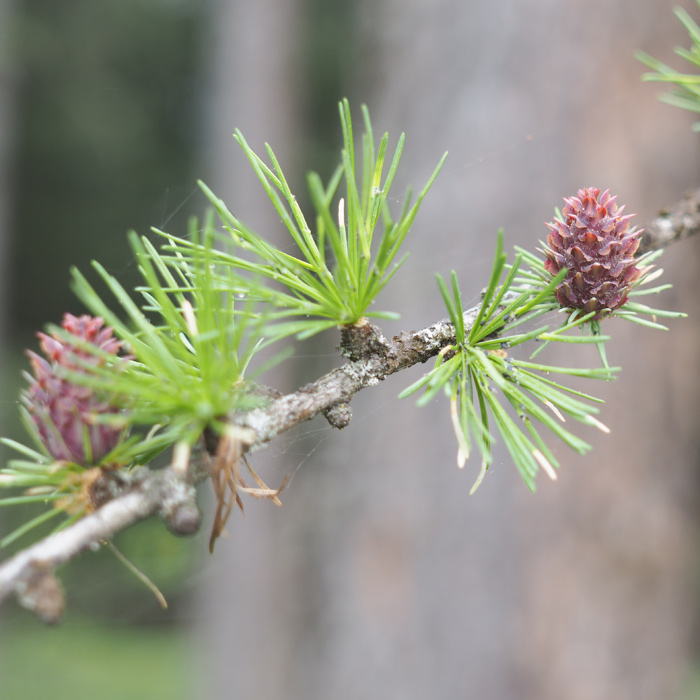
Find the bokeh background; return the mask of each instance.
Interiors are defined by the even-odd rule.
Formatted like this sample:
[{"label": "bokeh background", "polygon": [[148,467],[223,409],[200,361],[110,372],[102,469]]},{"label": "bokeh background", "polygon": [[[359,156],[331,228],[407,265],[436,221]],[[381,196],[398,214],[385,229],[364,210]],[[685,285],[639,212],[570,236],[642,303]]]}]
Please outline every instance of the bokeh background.
[{"label": "bokeh background", "polygon": [[[529,494],[503,452],[475,496],[467,496],[478,465],[459,471],[446,406],[440,401],[420,410],[395,396],[418,374],[405,373],[354,399],[354,423],[341,434],[316,421],[277,441],[255,464],[270,484],[292,475],[281,510],[253,501],[209,557],[203,537],[177,541],[155,520],[117,537],[116,544],[157,582],[171,602],[167,613],[108,552],[88,554],[62,570],[69,610],[62,626],[48,630],[11,604],[0,611],[0,697],[281,699],[442,698],[617,700],[700,697],[698,634],[700,539],[697,530],[699,283],[696,271],[700,240],[670,248],[663,263],[675,286],[660,305],[691,313],[666,334],[615,321],[608,357],[625,368],[617,383],[597,387],[612,435],[584,434],[596,448],[586,459],[557,450],[564,467],[556,484],[541,479],[536,495]],[[15,416],[24,349],[42,324],[82,310],[69,291],[69,268],[98,259],[127,282],[137,279],[124,238],[129,227],[148,234],[150,225],[183,234],[187,217],[206,208],[194,181],[202,178],[246,221],[282,241],[280,226],[231,134],[239,126],[255,149],[270,141],[303,202],[304,172],[330,173],[341,142],[336,103],[342,96],[369,106],[376,132],[408,133],[395,201],[411,183],[420,189],[445,149],[451,153],[407,241],[412,255],[383,301],[403,318],[383,325],[386,333],[424,326],[444,316],[433,275],[457,269],[468,305],[486,282],[497,228],[504,227],[508,245],[535,247],[555,206],[582,186],[611,187],[642,224],[698,183],[698,136],[689,131],[693,117],[656,101],[657,86],[641,83],[636,48],[673,63],[673,47],[689,41],[666,0],[592,0],[586,3],[456,0],[207,0],[61,0],[0,0],[0,406],[3,434],[21,437]],[[287,391],[337,365],[334,336],[307,342],[269,382]],[[596,362],[593,356],[550,353],[552,363]],[[0,512],[3,533],[27,514]]]}]

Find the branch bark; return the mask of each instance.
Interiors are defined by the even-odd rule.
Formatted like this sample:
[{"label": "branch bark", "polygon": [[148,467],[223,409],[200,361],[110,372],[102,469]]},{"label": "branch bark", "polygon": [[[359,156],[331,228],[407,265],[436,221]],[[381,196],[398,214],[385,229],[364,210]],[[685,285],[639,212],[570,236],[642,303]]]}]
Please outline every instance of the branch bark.
[{"label": "branch bark", "polygon": [[[195,532],[201,520],[195,501],[195,485],[209,476],[201,461],[195,457],[186,470],[173,466],[157,471],[144,467],[126,475],[109,476],[113,497],[97,510],[61,532],[44,539],[22,551],[0,565],[0,603],[14,592],[22,605],[32,610],[45,622],[53,623],[59,620],[63,607],[63,594],[53,571],[85,550],[96,548],[119,532],[140,521],[159,513],[175,534],[189,535]],[[349,405],[354,395],[364,388],[374,386],[392,374],[433,358],[446,346],[455,341],[454,326],[446,319],[418,331],[404,332],[387,341],[380,329],[365,320],[355,326],[343,328],[341,348],[348,360],[345,364],[292,393],[275,398],[265,407],[231,417],[231,421],[244,437],[244,452],[254,452],[285,431],[322,413],[334,427],[342,428],[349,424],[351,415]],[[682,200],[651,222],[643,234],[639,254],[663,247],[700,231],[700,189],[688,193]],[[478,306],[465,311],[465,329],[469,331],[479,310]]]},{"label": "branch bark", "polygon": [[62,531],[37,542],[0,565],[0,602],[14,592],[23,606],[35,612],[45,623],[58,622],[63,609],[63,592],[53,573],[57,567],[89,549],[96,549],[115,534],[140,521],[159,513],[175,534],[193,534],[198,528],[200,517],[195,501],[195,484],[207,476],[199,464],[193,463],[185,476],[172,467],[156,471],[142,468],[113,480],[112,488],[121,493],[94,512]]},{"label": "branch bark", "polygon": [[658,217],[647,226],[642,234],[640,246],[637,253],[638,256],[650,251],[666,247],[672,243],[682,240],[696,234],[700,231],[700,189],[688,190],[682,199],[670,208],[661,211]]},{"label": "branch bark", "polygon": [[[292,393],[278,398],[266,407],[250,411],[235,418],[235,424],[252,431],[255,439],[249,444],[248,451],[255,451],[279,434],[323,412],[331,414],[326,416],[334,427],[345,427],[349,421],[347,405],[355,394],[364,388],[376,385],[392,374],[435,357],[442,348],[455,341],[455,330],[451,322],[444,320],[419,331],[403,332],[388,341],[383,335],[380,329],[366,321],[360,325],[343,328],[341,346],[351,357],[347,363]],[[476,306],[464,313],[466,333],[470,330],[480,307]],[[346,421],[341,425],[337,425],[335,417],[339,412]]]}]

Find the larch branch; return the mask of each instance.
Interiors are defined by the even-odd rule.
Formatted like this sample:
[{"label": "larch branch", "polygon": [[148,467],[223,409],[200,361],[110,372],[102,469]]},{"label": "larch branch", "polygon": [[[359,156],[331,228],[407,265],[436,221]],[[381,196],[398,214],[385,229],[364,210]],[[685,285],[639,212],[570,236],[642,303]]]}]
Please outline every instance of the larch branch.
[{"label": "larch branch", "polygon": [[650,251],[666,247],[672,243],[685,239],[700,232],[700,189],[688,190],[682,199],[670,208],[661,211],[658,217],[648,224],[641,236],[641,242],[637,254],[638,256]]},{"label": "larch branch", "polygon": [[[0,565],[0,602],[15,592],[21,604],[33,610],[43,621],[56,622],[60,616],[63,605],[63,594],[54,573],[55,568],[86,550],[97,547],[119,532],[144,519],[160,513],[173,531],[180,534],[193,534],[199,523],[199,514],[195,502],[195,484],[205,479],[208,475],[196,457],[185,471],[171,467],[160,470],[140,468],[127,477],[121,476],[117,495],[94,512],[62,531],[40,541],[15,555]],[[341,347],[348,360],[345,364],[290,394],[277,397],[264,407],[230,417],[232,422],[244,436],[244,451],[252,452],[263,447],[276,436],[321,413],[336,427],[345,427],[350,421],[349,404],[355,394],[364,388],[376,385],[392,374],[435,357],[443,348],[455,340],[453,325],[448,321],[441,321],[419,331],[403,332],[388,341],[379,329],[365,321],[349,328],[343,328]],[[700,189],[687,193],[682,200],[649,224],[643,234],[639,254],[663,247],[700,231]],[[465,329],[469,331],[479,310],[478,306],[465,312]]]}]

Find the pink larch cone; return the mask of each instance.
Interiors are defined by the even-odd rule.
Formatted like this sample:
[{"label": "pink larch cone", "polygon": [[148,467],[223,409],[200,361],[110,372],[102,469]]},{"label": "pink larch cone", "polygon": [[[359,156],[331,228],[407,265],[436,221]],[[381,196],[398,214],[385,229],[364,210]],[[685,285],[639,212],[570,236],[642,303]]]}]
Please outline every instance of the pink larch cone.
[{"label": "pink larch cone", "polygon": [[609,189],[602,193],[598,188],[579,189],[577,196],[564,199],[563,220],[556,219],[546,225],[550,230],[547,239],[545,269],[554,276],[564,267],[569,271],[555,291],[555,296],[562,306],[569,309],[581,309],[584,313],[597,312],[593,320],[597,320],[626,304],[631,286],[642,274],[642,269],[636,266],[634,255],[639,245],[639,236],[642,231],[629,227],[629,220],[633,215],[621,215],[624,207],[617,208],[615,196],[609,196]]},{"label": "pink larch cone", "polygon": [[[62,376],[61,370],[90,373],[84,363],[95,365],[103,364],[105,359],[78,347],[57,334],[49,335],[38,333],[41,349],[46,358],[27,350],[34,376],[28,376],[30,385],[22,395],[22,401],[27,408],[48,451],[57,460],[66,460],[86,467],[97,464],[118,444],[124,433],[123,429],[99,423],[95,420],[99,415],[119,413],[119,409],[108,402],[92,388],[75,384]],[[83,342],[87,342],[108,353],[117,355],[123,343],[113,337],[111,328],[105,327],[102,319],[85,315],[78,317],[66,314],[61,325],[63,329]]]}]

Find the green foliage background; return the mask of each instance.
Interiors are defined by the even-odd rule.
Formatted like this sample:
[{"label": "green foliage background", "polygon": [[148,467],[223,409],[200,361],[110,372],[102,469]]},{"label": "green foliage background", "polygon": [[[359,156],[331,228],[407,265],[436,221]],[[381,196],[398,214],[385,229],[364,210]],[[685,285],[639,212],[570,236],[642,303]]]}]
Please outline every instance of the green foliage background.
[{"label": "green foliage background", "polygon": [[[13,172],[12,271],[8,289],[23,289],[10,311],[15,330],[25,333],[41,327],[50,319],[60,320],[63,312],[78,306],[67,285],[71,264],[85,270],[92,259],[108,260],[113,269],[122,272],[132,258],[123,238],[129,227],[143,232],[169,218],[193,190],[199,114],[200,48],[204,4],[127,0],[111,3],[76,0],[54,3],[27,0],[18,3],[15,23],[10,34],[17,87],[18,109]],[[179,213],[180,218],[193,209],[186,203]]]},{"label": "green foliage background", "polygon": [[[151,225],[166,225],[184,231],[188,215],[202,210],[202,196],[190,198],[201,170],[197,162],[201,119],[202,52],[207,3],[127,0],[116,2],[65,0],[59,3],[19,0],[9,28],[11,72],[16,82],[16,123],[11,166],[11,231],[8,289],[19,290],[9,300],[10,341],[0,379],[5,397],[16,396],[21,384],[19,369],[27,367],[20,349],[37,345],[33,334],[48,321],[59,322],[65,310],[79,313],[84,309],[69,288],[70,265],[86,270],[91,259],[101,259],[129,287],[138,279],[125,236],[130,227],[145,233]],[[191,696],[186,629],[179,622],[194,556],[206,548],[202,542],[175,539],[156,523],[145,523],[116,541],[117,546],[156,580],[170,603],[170,612],[161,612],[155,600],[108,551],[87,555],[62,571],[71,613],[59,628],[48,631],[24,613],[7,606],[0,613],[0,697],[8,699],[42,697],[81,699],[139,697],[175,699]],[[2,403],[0,418],[3,434],[20,435],[14,402]],[[4,531],[35,513],[30,509],[0,514]]]},{"label": "green foliage background", "polygon": [[[26,620],[20,618],[3,622],[3,635],[8,641],[0,645],[0,694],[9,700],[50,697],[60,700],[147,698],[151,700],[180,700],[192,696],[191,675],[188,670],[188,658],[191,654],[185,635],[172,625],[140,627],[136,630],[129,626],[115,624],[99,624],[79,618],[70,618],[54,630],[37,630],[36,626],[26,624]],[[69,663],[68,655],[80,663]]]}]

